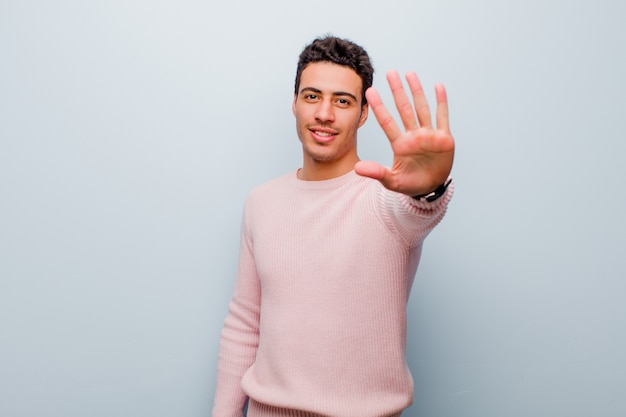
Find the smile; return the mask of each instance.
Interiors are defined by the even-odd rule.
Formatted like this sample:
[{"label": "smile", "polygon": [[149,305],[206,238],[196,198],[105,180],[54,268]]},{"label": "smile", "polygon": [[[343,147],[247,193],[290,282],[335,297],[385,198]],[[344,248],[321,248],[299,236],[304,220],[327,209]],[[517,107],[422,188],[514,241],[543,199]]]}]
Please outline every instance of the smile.
[{"label": "smile", "polygon": [[319,129],[311,128],[313,129],[309,129],[314,139],[319,142],[328,142],[334,138],[338,133],[332,130],[328,129]]}]

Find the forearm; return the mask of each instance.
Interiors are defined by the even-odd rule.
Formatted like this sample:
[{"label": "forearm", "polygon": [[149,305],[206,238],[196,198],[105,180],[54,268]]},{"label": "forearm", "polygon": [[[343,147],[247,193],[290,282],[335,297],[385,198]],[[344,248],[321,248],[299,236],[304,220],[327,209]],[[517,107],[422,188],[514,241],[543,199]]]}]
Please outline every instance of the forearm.
[{"label": "forearm", "polygon": [[218,364],[217,380],[213,411],[213,417],[241,417],[247,396],[241,389],[241,381],[244,374],[252,365],[255,361],[259,340],[260,298],[260,285],[254,261],[251,244],[247,236],[244,225],[242,230],[239,265],[234,291],[221,335]]},{"label": "forearm", "polygon": [[445,190],[436,199],[420,198],[410,197],[404,194],[391,191],[384,188],[380,187],[378,192],[382,193],[378,200],[382,202],[381,210],[383,214],[382,217],[387,224],[388,222],[388,228],[408,247],[414,247],[423,241],[430,232],[443,218],[454,191],[454,184],[451,180]]},{"label": "forearm", "polygon": [[222,332],[219,354],[217,380],[212,417],[241,417],[247,397],[241,387],[242,377],[254,362],[258,343],[258,332],[251,328],[246,329],[236,317],[229,313]]}]

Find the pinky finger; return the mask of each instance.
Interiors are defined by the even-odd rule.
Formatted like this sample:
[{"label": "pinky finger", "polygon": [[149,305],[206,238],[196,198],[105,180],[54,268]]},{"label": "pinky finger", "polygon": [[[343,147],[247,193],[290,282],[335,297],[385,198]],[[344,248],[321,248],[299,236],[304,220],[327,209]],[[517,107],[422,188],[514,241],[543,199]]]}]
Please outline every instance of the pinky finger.
[{"label": "pinky finger", "polygon": [[436,118],[437,128],[442,130],[449,131],[449,118],[448,109],[447,94],[445,88],[443,84],[438,84],[435,86],[435,90],[437,102],[437,107]]}]

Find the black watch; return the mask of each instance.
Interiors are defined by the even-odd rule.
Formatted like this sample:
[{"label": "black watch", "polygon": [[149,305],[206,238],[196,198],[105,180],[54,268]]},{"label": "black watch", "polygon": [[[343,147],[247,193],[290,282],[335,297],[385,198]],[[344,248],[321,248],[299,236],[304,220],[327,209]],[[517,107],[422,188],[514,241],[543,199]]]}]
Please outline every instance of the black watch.
[{"label": "black watch", "polygon": [[432,202],[436,200],[444,194],[452,180],[453,179],[448,179],[448,180],[435,189],[433,192],[426,194],[421,195],[413,196],[414,199],[421,201]]}]

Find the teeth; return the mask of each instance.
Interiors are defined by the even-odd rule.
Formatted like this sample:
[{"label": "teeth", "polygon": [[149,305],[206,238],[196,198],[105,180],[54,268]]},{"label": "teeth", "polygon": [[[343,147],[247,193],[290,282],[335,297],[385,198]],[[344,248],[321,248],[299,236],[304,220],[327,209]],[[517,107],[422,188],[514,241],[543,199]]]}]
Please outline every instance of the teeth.
[{"label": "teeth", "polygon": [[333,134],[332,133],[317,131],[315,131],[316,134],[320,136],[324,136],[326,137],[333,136]]}]

